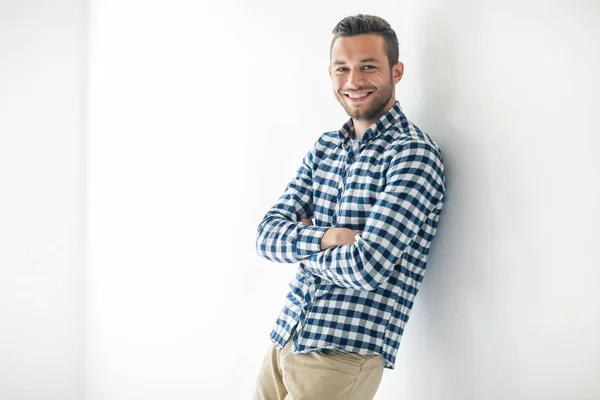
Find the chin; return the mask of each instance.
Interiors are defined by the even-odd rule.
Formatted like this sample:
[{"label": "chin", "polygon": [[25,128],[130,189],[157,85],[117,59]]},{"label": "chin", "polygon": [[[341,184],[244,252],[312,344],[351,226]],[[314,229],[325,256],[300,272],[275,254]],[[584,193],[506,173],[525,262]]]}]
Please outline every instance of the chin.
[{"label": "chin", "polygon": [[346,113],[351,117],[357,120],[367,120],[368,115],[367,114],[371,111],[369,106],[371,106],[368,104],[364,104],[366,105],[362,105],[358,108],[352,105],[347,105],[345,108]]},{"label": "chin", "polygon": [[364,111],[369,109],[371,105],[370,103],[366,103],[358,105],[359,106],[350,103],[344,102],[345,107],[346,111],[353,114],[357,114],[364,113]]}]

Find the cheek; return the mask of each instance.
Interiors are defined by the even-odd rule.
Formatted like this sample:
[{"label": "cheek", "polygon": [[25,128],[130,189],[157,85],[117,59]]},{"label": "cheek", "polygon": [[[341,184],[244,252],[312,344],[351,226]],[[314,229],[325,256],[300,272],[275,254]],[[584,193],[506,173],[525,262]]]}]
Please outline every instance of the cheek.
[{"label": "cheek", "polygon": [[387,85],[391,82],[393,83],[393,81],[389,76],[383,75],[378,75],[375,81],[378,87],[383,87]]}]

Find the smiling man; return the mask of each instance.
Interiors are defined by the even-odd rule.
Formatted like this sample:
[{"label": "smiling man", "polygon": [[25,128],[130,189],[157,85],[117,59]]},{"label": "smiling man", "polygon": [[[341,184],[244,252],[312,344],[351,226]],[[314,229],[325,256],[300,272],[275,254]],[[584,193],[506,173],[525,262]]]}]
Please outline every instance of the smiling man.
[{"label": "smiling man", "polygon": [[[329,68],[329,73],[332,79],[334,92],[338,101],[353,120],[356,138],[360,138],[367,129],[384,114],[392,108],[395,102],[395,86],[403,76],[403,62],[390,62],[385,51],[387,46],[386,40],[383,36],[372,34],[361,34],[354,36],[340,36],[332,42],[331,53],[332,62]],[[398,57],[397,45],[390,46],[391,55],[396,61]]]},{"label": "smiling man", "polygon": [[255,399],[367,400],[373,398],[380,384],[384,368],[394,369],[398,348],[416,296],[424,276],[430,246],[435,235],[445,199],[445,179],[442,153],[434,140],[407,119],[395,97],[395,86],[403,77],[404,65],[398,59],[398,41],[395,33],[386,21],[379,17],[359,14],[345,18],[336,25],[331,47],[329,72],[335,97],[351,118],[340,129],[322,134],[305,156],[296,174],[274,206],[269,209],[257,228],[256,247],[259,256],[280,263],[299,263],[285,303],[269,335],[273,343],[263,361],[257,380]]}]

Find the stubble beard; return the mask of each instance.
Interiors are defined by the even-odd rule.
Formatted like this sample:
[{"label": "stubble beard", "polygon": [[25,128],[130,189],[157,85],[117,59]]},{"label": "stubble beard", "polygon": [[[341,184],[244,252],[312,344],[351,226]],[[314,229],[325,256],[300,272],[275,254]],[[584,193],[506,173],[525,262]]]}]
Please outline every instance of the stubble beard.
[{"label": "stubble beard", "polygon": [[376,95],[371,104],[366,110],[357,110],[350,104],[346,103],[344,94],[339,93],[335,93],[335,97],[350,117],[359,121],[374,121],[380,118],[383,114],[385,110],[384,109],[391,99],[394,86],[390,76],[390,80],[388,83],[379,94],[374,93],[370,96]]}]

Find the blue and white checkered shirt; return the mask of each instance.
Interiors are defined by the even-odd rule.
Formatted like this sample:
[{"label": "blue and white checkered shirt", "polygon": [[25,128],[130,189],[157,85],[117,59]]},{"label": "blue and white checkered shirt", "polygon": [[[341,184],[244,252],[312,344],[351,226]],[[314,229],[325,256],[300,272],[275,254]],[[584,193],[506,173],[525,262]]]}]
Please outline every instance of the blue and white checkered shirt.
[{"label": "blue and white checkered shirt", "polygon": [[[385,368],[394,369],[397,351],[426,267],[427,258],[445,199],[445,179],[442,153],[434,141],[406,118],[398,102],[365,132],[361,138],[356,139],[352,118],[339,130],[322,134],[304,158],[297,172],[277,202],[266,214],[257,229],[256,248],[259,255],[271,261],[282,263],[299,263],[297,272],[291,282],[285,305],[274,325],[270,336],[276,348],[282,348],[296,326],[291,352],[296,354],[325,349],[364,354],[379,353],[386,361]],[[353,244],[320,249],[320,241],[326,230],[331,226],[349,228],[358,232]],[[300,218],[311,218],[315,222],[312,226],[301,222]]]}]

